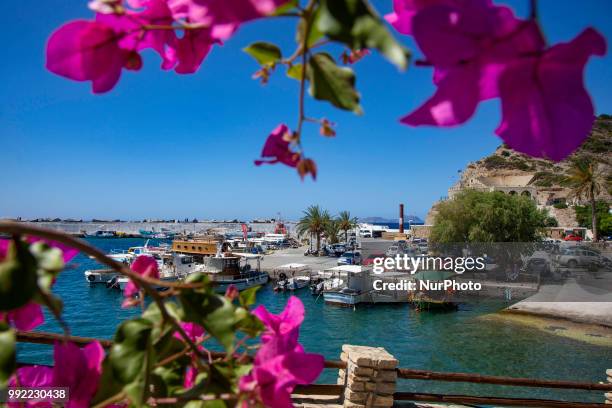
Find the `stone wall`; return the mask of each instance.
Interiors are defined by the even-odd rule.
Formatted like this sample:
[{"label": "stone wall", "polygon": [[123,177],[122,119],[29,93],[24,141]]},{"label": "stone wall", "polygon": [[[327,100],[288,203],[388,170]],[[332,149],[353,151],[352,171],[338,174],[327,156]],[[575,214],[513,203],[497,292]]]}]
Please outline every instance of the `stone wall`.
[{"label": "stone wall", "polygon": [[393,407],[393,394],[396,389],[397,374],[396,369],[399,361],[383,348],[348,345],[343,345],[342,349],[341,360],[347,363],[347,368],[339,370],[338,384],[345,385],[345,390],[343,408]]},{"label": "stone wall", "polygon": [[[612,392],[609,392],[605,393],[605,404],[609,404],[612,405]],[[607,381],[608,383],[612,383],[612,369],[607,369],[609,370],[606,370],[607,377]]]}]

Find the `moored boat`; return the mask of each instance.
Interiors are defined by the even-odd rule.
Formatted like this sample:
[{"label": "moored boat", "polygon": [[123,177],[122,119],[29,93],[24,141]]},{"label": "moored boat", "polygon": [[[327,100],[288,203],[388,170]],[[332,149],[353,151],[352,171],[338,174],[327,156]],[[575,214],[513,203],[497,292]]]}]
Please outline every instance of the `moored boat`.
[{"label": "moored boat", "polygon": [[332,288],[323,290],[323,296],[325,303],[343,306],[354,306],[359,303],[367,301],[369,292],[372,287],[368,288],[369,274],[369,269],[356,265],[341,265],[325,271],[331,274],[330,279],[338,279],[342,280],[342,284]]},{"label": "moored boat", "polygon": [[273,291],[293,291],[305,288],[309,286],[310,282],[310,278],[306,276],[296,276],[298,277],[287,278],[278,280],[276,285]]}]

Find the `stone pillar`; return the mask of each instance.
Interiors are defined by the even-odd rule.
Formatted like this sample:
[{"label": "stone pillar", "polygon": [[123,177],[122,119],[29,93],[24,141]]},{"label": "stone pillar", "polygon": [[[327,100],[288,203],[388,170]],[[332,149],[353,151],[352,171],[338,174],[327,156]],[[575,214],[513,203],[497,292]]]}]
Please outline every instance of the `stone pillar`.
[{"label": "stone pillar", "polygon": [[398,361],[383,348],[368,347],[364,346],[343,345],[342,349],[341,360],[347,363],[347,368],[339,370],[338,384],[345,385],[344,401],[343,408],[388,407],[393,406],[393,394],[396,390],[397,370]]},{"label": "stone pillar", "polygon": [[[609,404],[612,405],[612,391],[611,391],[604,393],[605,397],[605,404]],[[606,372],[607,378],[607,382],[612,384],[612,369],[607,369]]]}]

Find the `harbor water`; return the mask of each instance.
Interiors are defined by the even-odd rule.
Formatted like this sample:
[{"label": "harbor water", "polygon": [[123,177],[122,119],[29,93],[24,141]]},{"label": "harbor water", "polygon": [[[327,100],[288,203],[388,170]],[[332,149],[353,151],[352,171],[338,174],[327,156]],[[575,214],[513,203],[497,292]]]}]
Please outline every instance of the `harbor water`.
[{"label": "harbor water", "polygon": [[[579,341],[527,326],[506,323],[501,320],[481,318],[500,309],[504,305],[463,305],[457,312],[441,313],[416,312],[405,304],[357,306],[356,310],[325,305],[322,298],[314,297],[305,289],[296,293],[302,300],[306,309],[306,316],[299,339],[307,351],[321,353],[328,359],[338,360],[343,343],[384,347],[398,359],[401,367],[439,371],[468,372],[484,374],[594,382],[605,381],[605,370],[612,368],[612,348],[592,342]],[[139,315],[140,309],[121,309],[121,292],[107,289],[103,286],[91,287],[84,280],[83,271],[101,267],[96,263],[80,253],[69,265],[54,284],[54,291],[64,301],[64,318],[69,324],[74,335],[111,339],[119,321]],[[561,399],[603,402],[603,392],[595,392],[501,387],[488,385],[421,381],[400,381],[399,389],[405,391],[435,392]],[[44,345],[19,344],[18,360],[23,363],[52,364],[52,348]],[[257,303],[262,304],[275,313],[283,309],[289,294],[275,293],[269,284],[258,292]],[[92,244],[106,252],[144,244],[142,239],[88,239]],[[47,312],[46,323],[36,330],[60,332],[59,327]],[[335,383],[337,370],[325,370],[318,382]]]}]

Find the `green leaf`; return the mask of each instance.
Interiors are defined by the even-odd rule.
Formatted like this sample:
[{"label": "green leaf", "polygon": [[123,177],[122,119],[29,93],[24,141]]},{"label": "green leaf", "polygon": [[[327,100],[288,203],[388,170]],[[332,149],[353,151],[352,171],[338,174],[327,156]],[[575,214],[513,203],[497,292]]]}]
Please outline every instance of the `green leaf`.
[{"label": "green leaf", "polygon": [[118,381],[124,384],[128,384],[136,380],[142,373],[145,367],[146,359],[151,338],[151,334],[153,326],[149,320],[140,318],[123,322],[119,327],[116,334],[114,343],[110,350],[109,357],[114,373]]},{"label": "green leaf", "polygon": [[21,241],[13,241],[9,249],[6,257],[4,261],[0,263],[0,310],[10,310],[18,308],[24,305],[30,301],[36,293],[38,289],[37,282],[37,265],[36,260],[29,250],[28,244]]},{"label": "green leaf", "polygon": [[256,42],[251,44],[242,50],[251,56],[261,65],[266,65],[271,66],[278,62],[282,57],[281,50],[275,45],[270,43],[264,42]]},{"label": "green leaf", "polygon": [[291,11],[298,5],[299,1],[297,0],[290,0],[283,4],[279,6],[278,6],[273,14],[277,16]]},{"label": "green leaf", "polygon": [[0,323],[0,388],[5,386],[8,380],[16,368],[16,338],[15,333],[6,323]]},{"label": "green leaf", "polygon": [[[320,8],[317,8],[311,18],[311,25],[309,30],[307,43],[308,47],[312,46],[325,35],[320,31],[319,26],[319,20],[321,15]],[[296,36],[296,41],[299,45],[303,45],[304,39],[304,35],[305,23],[304,19],[300,19],[298,25]]]},{"label": "green leaf", "polygon": [[319,53],[312,56],[308,62],[309,70],[306,70],[310,80],[310,92],[313,97],[320,100],[327,100],[333,105],[339,108],[352,111],[356,113],[361,113],[361,108],[359,104],[359,95],[355,89],[355,75],[351,68],[345,67],[339,67],[328,53]]},{"label": "green leaf", "polygon": [[294,64],[290,66],[287,70],[287,76],[296,80],[301,81],[302,75],[302,64],[298,63],[299,64]]},{"label": "green leaf", "polygon": [[351,49],[356,50],[366,48],[376,48],[391,62],[401,69],[407,69],[410,55],[409,51],[398,42],[389,31],[382,20],[371,7],[367,0],[321,0],[321,16],[318,20],[318,29],[331,39],[347,44]]},{"label": "green leaf", "polygon": [[49,246],[46,242],[38,241],[31,244],[29,248],[30,251],[35,258],[37,263],[38,286],[43,290],[49,292],[53,283],[58,275],[64,268],[63,254],[61,250],[57,248]]},{"label": "green leaf", "polygon": [[[236,306],[226,298],[213,292],[212,288],[209,285],[203,288],[193,289],[182,289],[179,295],[179,299],[184,311],[185,316],[184,320],[202,325],[204,329],[219,341],[223,345],[227,352],[233,351],[233,343],[235,336],[235,330],[237,321],[236,314]],[[186,283],[196,283],[200,281],[208,283],[208,278],[196,275],[188,277]]]},{"label": "green leaf", "polygon": [[108,355],[103,362],[102,367],[102,372],[97,390],[95,395],[91,402],[91,405],[95,405],[106,400],[119,393],[123,388],[124,384],[119,383],[116,378]]},{"label": "green leaf", "polygon": [[243,307],[247,308],[255,303],[256,299],[256,294],[257,292],[260,288],[260,286],[256,286],[245,290],[239,293],[239,299],[240,303]]},{"label": "green leaf", "polygon": [[265,328],[262,322],[254,315],[250,313],[247,309],[243,308],[238,308],[236,311],[236,316],[237,322],[236,327],[241,331],[252,337],[255,337],[261,333]]}]

